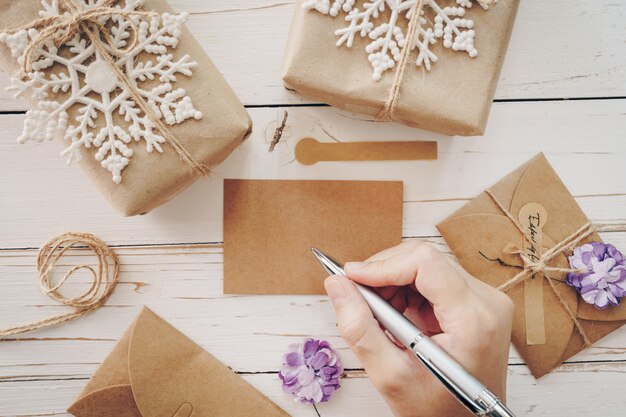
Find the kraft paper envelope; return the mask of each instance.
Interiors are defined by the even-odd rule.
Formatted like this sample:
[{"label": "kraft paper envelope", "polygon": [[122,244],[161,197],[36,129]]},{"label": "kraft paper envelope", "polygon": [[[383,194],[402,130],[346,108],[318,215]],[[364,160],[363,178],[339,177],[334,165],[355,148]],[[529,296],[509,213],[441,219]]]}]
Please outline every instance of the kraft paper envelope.
[{"label": "kraft paper envelope", "polygon": [[377,252],[400,243],[402,239],[402,182],[375,181],[225,180],[224,187],[224,292],[228,294],[325,294],[323,283],[325,273],[310,251],[310,247],[317,247],[340,261],[363,260]]},{"label": "kraft paper envelope", "polygon": [[[436,226],[464,268],[471,274],[493,286],[498,287],[520,272],[523,263],[518,255],[507,253],[506,248],[512,244],[520,249],[524,243],[521,233],[487,193],[484,192]],[[521,208],[529,203],[537,203],[544,207],[547,213],[547,219],[543,228],[543,247],[545,251],[574,233],[589,221],[542,153],[539,154],[490,188],[491,192],[510,213],[517,216]],[[528,345],[526,335],[525,284],[519,284],[507,291],[516,306],[513,328],[512,341],[535,377],[539,377],[547,373],[564,361],[585,348],[581,334],[547,281],[542,278],[543,290],[543,303],[533,308],[544,308],[545,332],[545,343]],[[565,278],[565,272],[550,272],[555,287],[576,317],[590,341],[594,342],[612,332],[626,322],[626,302],[617,307],[597,308],[583,301],[574,288],[562,282]],[[569,268],[567,256],[571,254],[571,250],[561,254],[550,263],[550,267]],[[592,241],[602,241],[596,232],[575,246]]]},{"label": "kraft paper envelope", "polygon": [[211,355],[148,309],[144,308],[139,316],[93,376],[75,403],[67,411],[77,417],[254,417],[260,416],[289,417],[286,413]]}]

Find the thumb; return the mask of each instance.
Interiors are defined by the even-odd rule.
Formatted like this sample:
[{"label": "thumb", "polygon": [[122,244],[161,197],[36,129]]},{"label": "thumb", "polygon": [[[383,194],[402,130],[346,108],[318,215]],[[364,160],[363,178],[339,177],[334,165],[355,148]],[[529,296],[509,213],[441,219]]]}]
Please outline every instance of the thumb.
[{"label": "thumb", "polygon": [[402,370],[406,365],[402,352],[386,335],[374,317],[367,304],[351,281],[344,276],[332,276],[327,278],[324,284],[336,312],[340,334],[366,370],[369,375],[373,380],[383,378],[396,370]]}]

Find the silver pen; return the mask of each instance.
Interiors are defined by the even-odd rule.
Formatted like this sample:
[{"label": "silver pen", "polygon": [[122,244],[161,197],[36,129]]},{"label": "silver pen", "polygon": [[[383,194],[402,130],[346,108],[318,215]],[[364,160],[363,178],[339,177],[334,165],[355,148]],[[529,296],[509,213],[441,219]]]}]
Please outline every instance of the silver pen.
[{"label": "silver pen", "polygon": [[[513,413],[503,404],[497,396],[490,392],[487,388],[468,372],[455,360],[414,325],[413,323],[370,288],[352,281],[369,306],[375,318],[385,328],[400,342],[414,353],[417,357],[443,384],[461,403],[477,416],[494,417],[515,417]],[[346,276],[342,266],[319,250],[312,247],[312,251],[327,272],[332,275],[339,275]]]}]

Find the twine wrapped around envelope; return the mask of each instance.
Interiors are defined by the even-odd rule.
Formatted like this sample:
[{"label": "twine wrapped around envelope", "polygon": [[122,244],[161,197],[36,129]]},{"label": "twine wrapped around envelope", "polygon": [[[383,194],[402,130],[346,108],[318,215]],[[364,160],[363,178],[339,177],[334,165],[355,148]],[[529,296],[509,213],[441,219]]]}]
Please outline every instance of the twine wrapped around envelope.
[{"label": "twine wrapped around envelope", "polygon": [[[92,234],[77,232],[70,232],[56,237],[43,245],[38,254],[37,263],[41,290],[55,300],[67,306],[73,307],[74,311],[69,313],[50,317],[30,323],[0,330],[0,341],[10,336],[55,325],[72,320],[98,308],[102,306],[112,294],[118,283],[120,270],[118,257],[107,244]],[[72,266],[58,283],[53,285],[50,275],[57,263],[68,250],[77,246],[84,246],[93,251],[97,259],[97,268],[85,264]],[[63,296],[59,290],[73,274],[81,269],[91,272],[92,282],[89,288],[82,294],[71,298]]]},{"label": "twine wrapped around envelope", "polygon": [[[20,27],[4,31],[10,35],[23,30],[36,29],[40,31],[30,42],[22,56],[21,70],[17,77],[23,78],[32,70],[31,65],[32,56],[39,47],[48,40],[54,40],[56,44],[60,46],[77,34],[84,33],[95,47],[101,56],[115,72],[118,78],[139,107],[155,126],[159,132],[187,165],[194,171],[203,176],[209,175],[210,171],[205,164],[195,159],[191,154],[169,130],[158,115],[152,110],[144,98],[137,90],[123,70],[119,67],[107,48],[118,50],[112,43],[112,39],[103,24],[99,19],[103,17],[122,16],[127,18],[134,17],[150,17],[155,16],[156,12],[136,11],[128,11],[113,7],[118,0],[106,0],[102,5],[89,9],[81,9],[74,0],[59,0],[60,4],[66,9],[66,13],[55,16],[42,17]],[[137,28],[132,19],[127,19],[131,24],[131,30],[133,36],[127,47],[128,50],[132,49],[137,41]],[[61,38],[55,40],[55,36],[61,31],[66,31]]]},{"label": "twine wrapped around envelope", "polygon": [[[506,292],[515,305],[511,339],[518,352],[535,378],[540,378],[574,355],[580,352],[626,323],[626,304],[604,309],[600,309],[581,298],[577,289],[569,285],[565,275],[572,266],[569,261],[569,248],[581,247],[590,242],[601,242],[602,238],[594,229],[609,231],[614,229],[603,224],[591,223],[545,156],[539,153],[521,165],[446,218],[437,224],[438,229],[463,268],[482,282]],[[527,322],[532,320],[545,327],[545,343],[529,337]]]},{"label": "twine wrapped around envelope", "polygon": [[[575,270],[549,266],[549,263],[557,256],[568,250],[571,250],[587,237],[596,232],[596,228],[591,222],[587,222],[573,233],[554,245],[551,249],[543,253],[536,259],[532,259],[516,248],[510,247],[504,250],[511,254],[519,255],[524,264],[523,268],[520,272],[497,288],[505,293],[517,285],[534,276],[539,273],[545,278],[562,306],[568,315],[572,320],[577,330],[580,334],[584,342],[585,347],[590,347],[592,343],[583,328],[576,314],[572,311],[567,302],[559,292],[556,287],[553,281],[555,279],[546,274],[549,272],[575,272]],[[524,239],[528,239],[527,235],[519,221],[512,215],[498,199],[492,191],[488,189],[485,192],[521,233]],[[533,325],[533,321],[527,320],[526,323],[527,328]]]}]

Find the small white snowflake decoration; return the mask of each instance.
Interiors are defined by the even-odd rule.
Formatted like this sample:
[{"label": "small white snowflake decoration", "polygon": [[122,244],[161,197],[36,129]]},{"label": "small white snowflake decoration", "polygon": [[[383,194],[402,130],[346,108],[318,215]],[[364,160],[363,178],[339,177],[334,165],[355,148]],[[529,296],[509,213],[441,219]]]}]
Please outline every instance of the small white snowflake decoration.
[{"label": "small white snowflake decoration", "polygon": [[[401,53],[407,42],[404,29],[412,18],[413,10],[418,0],[371,0],[362,3],[362,9],[356,6],[357,0],[306,0],[302,6],[308,10],[315,10],[322,14],[336,17],[342,12],[346,14],[344,20],[348,23],[346,27],[336,30],[334,34],[340,37],[336,43],[337,47],[344,45],[351,49],[356,36],[363,38],[367,37],[372,41],[364,47],[374,71],[372,77],[376,81],[381,79],[383,72],[393,68],[401,60]],[[442,38],[444,47],[457,51],[463,51],[473,58],[479,53],[474,46],[475,31],[473,29],[474,21],[464,18],[466,10],[472,6],[472,0],[422,0],[422,6],[419,14],[414,38],[408,42],[410,50],[418,49],[418,55],[414,63],[430,72],[431,63],[437,62],[438,57],[430,48]],[[486,9],[489,1],[483,0],[480,4]],[[440,3],[451,2],[453,6],[441,6]],[[406,21],[405,26],[400,23],[401,19]]]},{"label": "small white snowflake decoration", "polygon": [[[66,31],[61,30],[33,52],[31,63],[32,70],[23,79],[13,78],[11,89],[16,91],[16,97],[29,93],[37,102],[36,107],[28,112],[19,142],[51,140],[60,134],[70,143],[62,153],[69,162],[80,159],[80,148],[96,148],[95,158],[111,173],[113,181],[119,184],[122,180],[122,172],[129,163],[133,153],[131,142],[144,142],[147,152],[164,152],[161,145],[167,141],[159,132],[153,119],[144,113],[115,71],[85,34],[78,34],[59,46],[54,44],[66,36]],[[185,90],[174,86],[179,75],[190,76],[196,63],[187,54],[176,60],[170,50],[177,47],[182,26],[188,14],[175,15],[164,13],[147,17],[135,15],[109,15],[98,17],[100,26],[110,30],[104,47],[118,67],[123,71],[138,96],[142,97],[154,114],[168,125],[179,124],[190,118],[201,119],[202,113],[197,111]],[[0,40],[8,46],[19,64],[23,64],[23,54],[38,33],[36,29],[0,34]],[[61,16],[68,12],[61,8],[58,0],[42,0],[41,17]],[[106,0],[73,0],[81,11],[104,6]],[[131,12],[141,6],[144,0],[120,0],[117,10]],[[68,121],[70,111],[74,116]]]}]

